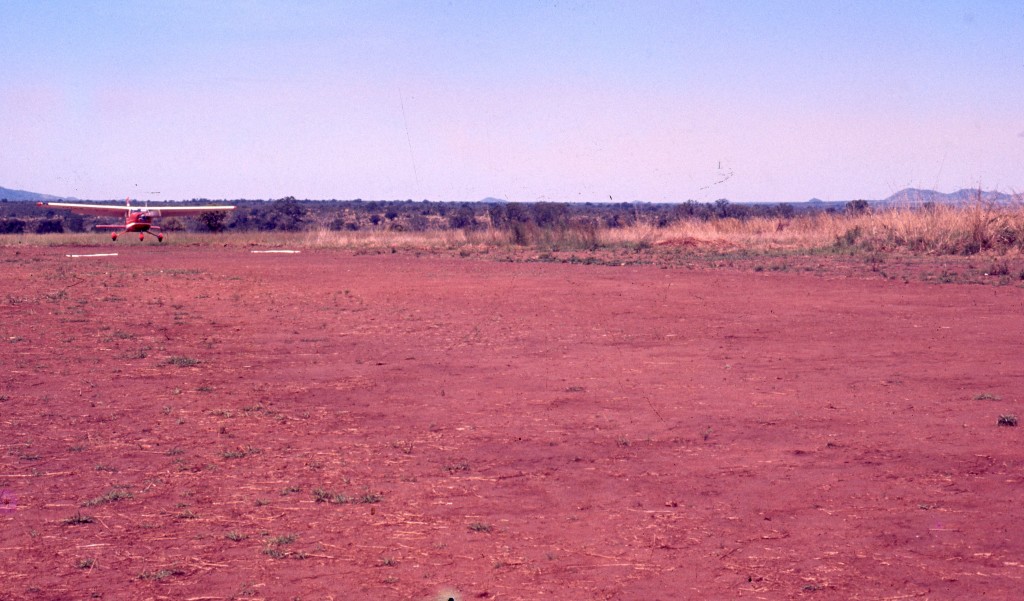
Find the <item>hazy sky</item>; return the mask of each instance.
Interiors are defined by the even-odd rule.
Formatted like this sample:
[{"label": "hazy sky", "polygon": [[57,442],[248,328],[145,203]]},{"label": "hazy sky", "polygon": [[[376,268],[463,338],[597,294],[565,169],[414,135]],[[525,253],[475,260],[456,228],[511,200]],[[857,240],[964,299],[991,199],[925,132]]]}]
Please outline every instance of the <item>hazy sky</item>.
[{"label": "hazy sky", "polygon": [[974,186],[1024,193],[1024,5],[1020,2],[788,1],[373,1],[357,2],[0,0],[0,186],[81,198],[189,199],[296,198],[478,200],[490,195],[516,201],[714,201],[786,201],[882,198],[907,186],[949,191]]}]

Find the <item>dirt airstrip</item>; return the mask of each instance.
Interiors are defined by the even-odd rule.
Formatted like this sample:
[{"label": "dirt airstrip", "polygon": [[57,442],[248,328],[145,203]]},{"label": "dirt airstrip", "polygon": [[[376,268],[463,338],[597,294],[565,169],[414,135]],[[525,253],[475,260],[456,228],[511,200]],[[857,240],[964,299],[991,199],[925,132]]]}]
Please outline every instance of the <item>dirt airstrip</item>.
[{"label": "dirt airstrip", "polygon": [[[0,599],[643,599],[1016,599],[1024,588],[1024,428],[998,425],[1000,416],[1024,416],[1024,291],[1021,287],[893,281],[870,275],[503,262],[445,257],[305,250],[300,254],[252,254],[247,249],[120,244],[106,249],[0,247]],[[119,252],[117,257],[69,258],[75,252]]]}]

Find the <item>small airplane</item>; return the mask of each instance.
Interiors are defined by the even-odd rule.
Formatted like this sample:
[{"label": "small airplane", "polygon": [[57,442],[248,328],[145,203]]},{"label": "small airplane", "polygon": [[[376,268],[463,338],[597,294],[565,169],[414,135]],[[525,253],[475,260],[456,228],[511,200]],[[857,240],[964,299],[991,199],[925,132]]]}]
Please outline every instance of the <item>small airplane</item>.
[{"label": "small airplane", "polygon": [[163,234],[159,233],[160,227],[153,225],[155,217],[166,216],[182,216],[195,215],[212,211],[227,211],[234,210],[236,206],[220,205],[194,206],[177,206],[154,208],[149,207],[141,208],[131,206],[131,200],[127,197],[125,206],[113,205],[99,205],[75,203],[47,202],[39,202],[37,206],[45,206],[68,210],[80,214],[106,216],[123,215],[125,219],[124,225],[96,225],[96,229],[106,229],[119,230],[111,233],[112,240],[116,241],[120,233],[138,233],[140,242],[144,239],[146,233],[156,236],[160,243],[163,239]]}]

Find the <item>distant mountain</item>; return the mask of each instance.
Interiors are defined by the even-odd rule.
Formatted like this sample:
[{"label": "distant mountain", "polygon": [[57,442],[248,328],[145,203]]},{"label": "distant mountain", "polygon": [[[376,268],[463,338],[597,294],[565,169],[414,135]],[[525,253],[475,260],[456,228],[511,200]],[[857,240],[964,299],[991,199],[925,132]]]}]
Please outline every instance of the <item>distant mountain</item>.
[{"label": "distant mountain", "polygon": [[63,197],[54,196],[21,190],[9,189],[0,186],[0,199],[6,199],[12,201],[55,201],[62,200]]},{"label": "distant mountain", "polygon": [[484,204],[505,204],[509,201],[493,197],[487,197],[477,202]]},{"label": "distant mountain", "polygon": [[968,204],[980,201],[986,203],[994,203],[998,204],[1007,203],[1013,200],[1015,196],[995,191],[986,191],[978,189],[962,189],[952,193],[943,193],[932,190],[924,190],[912,188],[906,188],[879,202],[890,205],[917,205],[925,203],[942,204]]}]

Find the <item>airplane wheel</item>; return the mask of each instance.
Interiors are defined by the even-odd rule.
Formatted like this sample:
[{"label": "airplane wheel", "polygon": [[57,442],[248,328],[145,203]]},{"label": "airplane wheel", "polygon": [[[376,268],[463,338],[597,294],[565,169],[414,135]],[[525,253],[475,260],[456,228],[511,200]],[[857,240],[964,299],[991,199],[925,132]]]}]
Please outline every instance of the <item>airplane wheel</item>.
[{"label": "airplane wheel", "polygon": [[142,234],[140,234],[139,239],[141,241],[145,240],[144,239],[144,235]]},{"label": "airplane wheel", "polygon": [[116,234],[112,234],[112,241],[116,242],[117,240],[117,236]]},{"label": "airplane wheel", "polygon": [[162,235],[158,235],[157,238],[158,238],[158,242],[161,242],[162,244],[163,237]]}]

